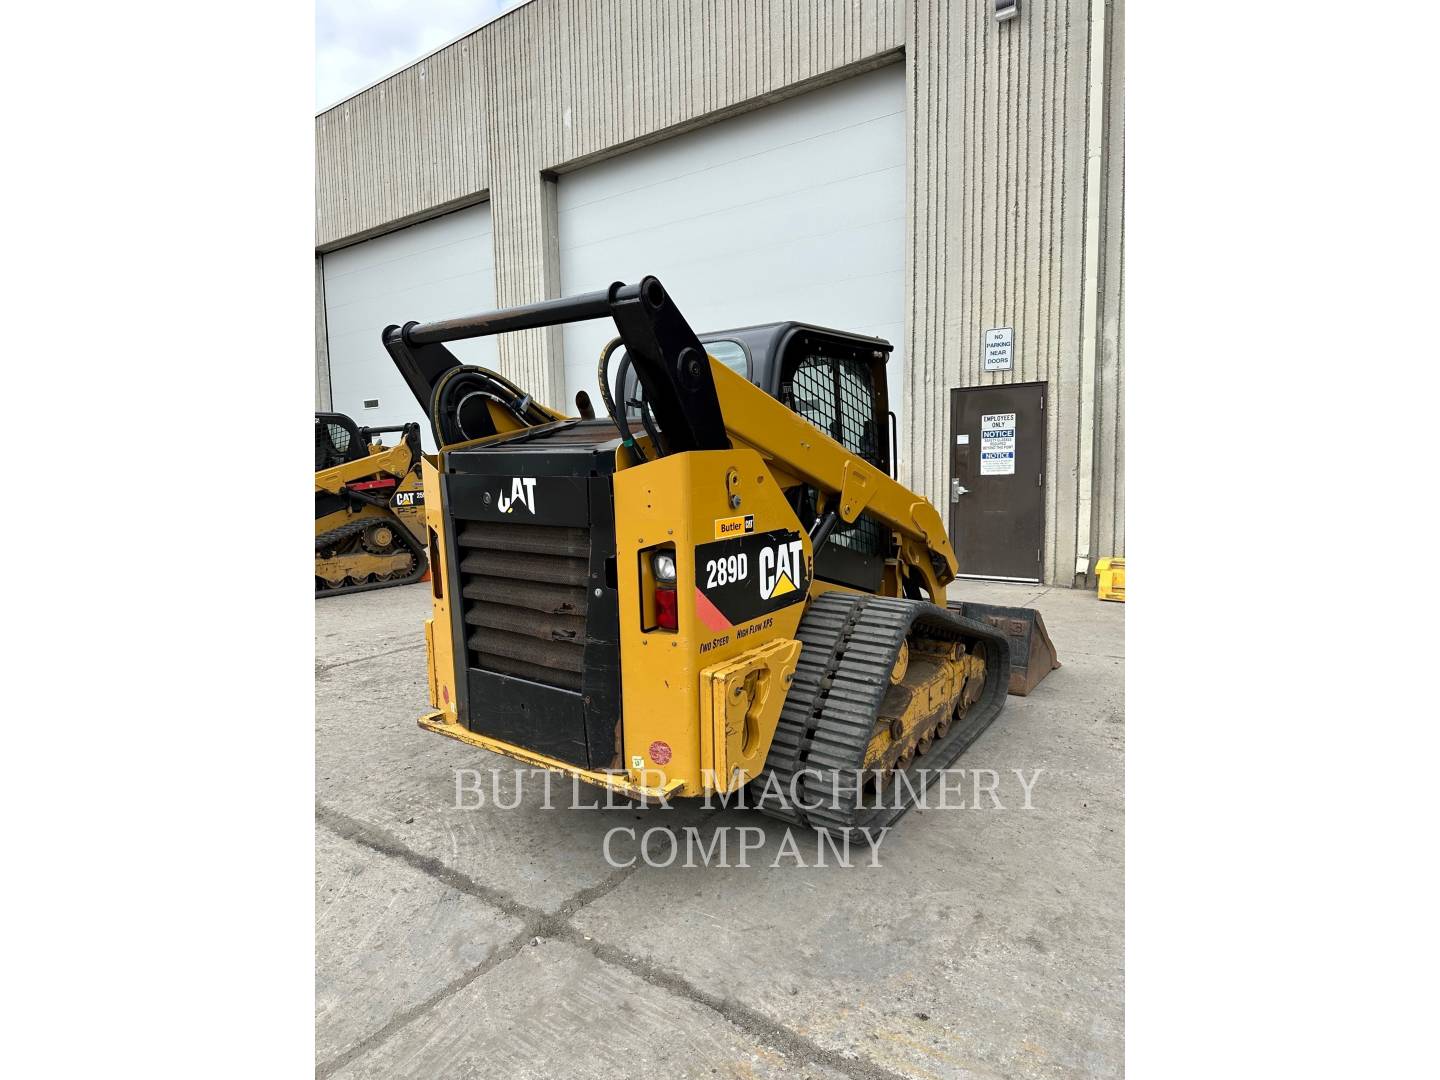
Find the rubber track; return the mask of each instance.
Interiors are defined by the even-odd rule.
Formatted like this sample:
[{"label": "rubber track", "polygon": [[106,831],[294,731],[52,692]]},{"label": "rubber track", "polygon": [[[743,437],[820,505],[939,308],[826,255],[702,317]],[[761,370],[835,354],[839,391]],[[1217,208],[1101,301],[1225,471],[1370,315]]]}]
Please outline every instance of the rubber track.
[{"label": "rubber track", "polygon": [[[322,598],[414,583],[422,578],[428,566],[428,558],[424,548],[418,543],[405,525],[397,520],[385,523],[391,527],[402,544],[414,556],[416,564],[413,572],[407,578],[371,582],[361,585],[347,585],[334,588],[316,589],[315,598]],[[325,546],[347,539],[382,521],[378,518],[370,518],[344,525],[316,536],[315,543],[317,552]]]},{"label": "rubber track", "polygon": [[[763,771],[752,784],[759,810],[780,821],[825,830],[890,827],[913,805],[920,789],[918,770],[935,774],[951,765],[1003,709],[1009,680],[1009,647],[1006,638],[990,627],[924,601],[831,592],[812,600],[796,633],[804,645]],[[900,647],[917,627],[927,636],[961,641],[984,650],[986,677],[980,697],[922,757],[917,756],[906,771],[911,784],[884,787],[883,807],[875,808],[875,791],[868,792],[861,808],[854,792],[846,793],[863,761]],[[788,795],[795,774],[805,769],[843,773],[842,799],[832,808],[832,783],[809,772],[800,778],[797,794],[808,810],[773,798],[777,785]]]}]

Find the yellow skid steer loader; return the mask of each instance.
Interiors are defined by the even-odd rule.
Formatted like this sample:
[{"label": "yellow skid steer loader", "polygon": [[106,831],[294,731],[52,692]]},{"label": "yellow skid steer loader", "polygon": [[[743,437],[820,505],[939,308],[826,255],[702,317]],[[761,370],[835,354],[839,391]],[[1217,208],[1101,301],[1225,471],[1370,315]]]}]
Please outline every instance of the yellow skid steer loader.
[{"label": "yellow skid steer loader", "polygon": [[[433,581],[433,617],[425,623],[432,711],[419,721],[428,730],[613,790],[627,797],[731,795],[746,786],[761,810],[785,821],[833,830],[889,825],[915,801],[917,770],[948,767],[1000,712],[1010,686],[1026,693],[1057,661],[1035,611],[945,601],[957,562],[939,512],[893,477],[893,423],[886,396],[887,341],[793,322],[696,335],[657,278],[597,292],[444,322],[387,326],[381,341],[429,417],[440,451],[422,466]],[[590,319],[612,319],[619,334],[601,354],[599,380],[607,416],[563,417],[490,370],[458,363],[448,342]],[[619,353],[619,372],[612,382],[608,362]]]},{"label": "yellow skid steer loader", "polygon": [[[421,459],[418,424],[389,427],[358,427],[350,417],[336,413],[316,413],[315,577],[317,598],[419,581],[427,570],[423,498],[419,469]],[[389,448],[371,440],[374,435],[400,432],[401,442]]]}]

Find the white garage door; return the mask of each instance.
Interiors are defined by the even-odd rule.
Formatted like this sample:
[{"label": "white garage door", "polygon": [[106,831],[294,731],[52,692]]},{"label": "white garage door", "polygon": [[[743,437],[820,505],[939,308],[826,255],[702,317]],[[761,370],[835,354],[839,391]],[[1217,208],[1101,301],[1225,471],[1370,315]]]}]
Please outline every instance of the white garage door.
[{"label": "white garage door", "polygon": [[[326,323],[333,407],[363,425],[386,425],[420,421],[427,451],[435,449],[426,418],[380,342],[383,327],[415,320],[428,321],[492,310],[496,304],[490,205],[481,204],[323,255]],[[496,368],[498,360],[494,338],[456,343],[449,348],[463,361]]]},{"label": "white garage door", "polygon": [[[903,367],[905,146],[903,65],[897,64],[562,175],[558,184],[562,293],[569,295],[652,274],[660,277],[697,333],[791,319],[882,337],[897,345],[890,362],[890,406],[900,412]],[[599,352],[614,330],[609,321],[569,325],[564,331],[567,396],[585,388],[598,406],[596,367]]]}]

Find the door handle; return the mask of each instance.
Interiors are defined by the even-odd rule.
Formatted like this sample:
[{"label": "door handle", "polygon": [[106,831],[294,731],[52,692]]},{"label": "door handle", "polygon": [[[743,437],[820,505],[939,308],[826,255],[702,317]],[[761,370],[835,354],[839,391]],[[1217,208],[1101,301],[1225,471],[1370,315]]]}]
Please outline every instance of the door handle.
[{"label": "door handle", "polygon": [[958,479],[952,479],[951,484],[950,502],[958,502],[961,495],[969,494],[969,489],[963,487]]}]

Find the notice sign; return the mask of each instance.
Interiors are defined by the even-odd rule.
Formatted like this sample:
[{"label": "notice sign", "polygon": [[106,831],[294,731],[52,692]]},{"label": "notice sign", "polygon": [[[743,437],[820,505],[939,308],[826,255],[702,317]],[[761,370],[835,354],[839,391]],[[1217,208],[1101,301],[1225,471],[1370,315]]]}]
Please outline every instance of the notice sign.
[{"label": "notice sign", "polygon": [[1015,471],[1016,425],[1016,413],[981,415],[980,437],[981,475],[1013,475]]},{"label": "notice sign", "polygon": [[982,367],[985,372],[1013,370],[1013,327],[987,329],[984,334],[983,360]]}]

